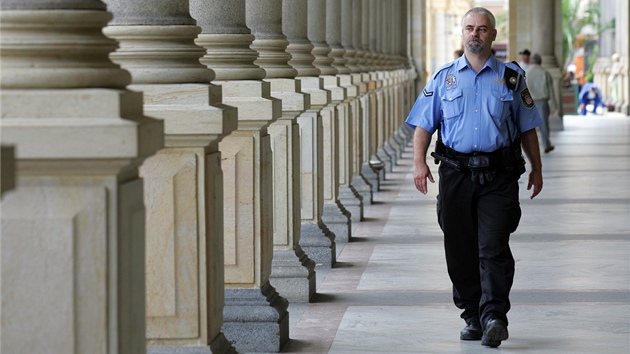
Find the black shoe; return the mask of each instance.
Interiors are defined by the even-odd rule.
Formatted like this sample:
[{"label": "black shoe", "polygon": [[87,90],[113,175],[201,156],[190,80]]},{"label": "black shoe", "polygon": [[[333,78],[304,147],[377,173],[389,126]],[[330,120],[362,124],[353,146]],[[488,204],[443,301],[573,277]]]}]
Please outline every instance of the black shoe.
[{"label": "black shoe", "polygon": [[490,319],[486,324],[481,343],[481,345],[491,347],[498,347],[501,343],[501,341],[508,339],[509,335],[508,333],[507,326],[502,320],[496,319]]},{"label": "black shoe", "polygon": [[481,327],[480,325],[475,323],[471,323],[466,326],[460,333],[460,339],[463,340],[480,340],[482,337],[483,332]]},{"label": "black shoe", "polygon": [[544,149],[544,153],[548,153],[554,150],[555,148],[555,146],[551,145],[550,146]]}]

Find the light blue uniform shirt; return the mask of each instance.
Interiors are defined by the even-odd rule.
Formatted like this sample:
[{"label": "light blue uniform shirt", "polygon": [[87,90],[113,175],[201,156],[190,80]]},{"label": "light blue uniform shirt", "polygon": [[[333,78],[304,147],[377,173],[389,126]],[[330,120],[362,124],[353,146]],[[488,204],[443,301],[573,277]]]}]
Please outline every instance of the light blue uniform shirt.
[{"label": "light blue uniform shirt", "polygon": [[[405,123],[414,128],[419,127],[432,134],[437,130],[438,126],[442,124],[441,132],[443,143],[448,147],[461,153],[482,152],[492,152],[510,145],[518,133],[527,131],[543,124],[527,88],[523,70],[515,64],[501,62],[491,55],[478,74],[469,65],[464,55],[456,60],[441,67],[433,76],[417,99]],[[519,73],[519,79],[514,90],[507,88],[504,74],[507,66]]]}]

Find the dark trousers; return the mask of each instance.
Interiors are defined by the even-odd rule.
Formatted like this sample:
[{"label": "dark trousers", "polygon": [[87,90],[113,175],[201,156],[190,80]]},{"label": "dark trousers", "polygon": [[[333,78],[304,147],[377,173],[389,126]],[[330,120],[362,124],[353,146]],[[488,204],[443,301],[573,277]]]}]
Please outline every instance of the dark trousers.
[{"label": "dark trousers", "polygon": [[478,322],[483,325],[491,318],[498,318],[508,323],[506,315],[510,308],[509,293],[513,283],[514,273],[514,260],[509,245],[509,237],[517,228],[521,215],[519,195],[518,175],[499,170],[492,182],[482,185],[471,180],[471,172],[467,169],[458,171],[441,164],[439,168],[440,179],[437,206],[438,221],[443,232],[448,273],[453,285],[453,299],[456,306],[464,310],[461,316],[467,323]]}]

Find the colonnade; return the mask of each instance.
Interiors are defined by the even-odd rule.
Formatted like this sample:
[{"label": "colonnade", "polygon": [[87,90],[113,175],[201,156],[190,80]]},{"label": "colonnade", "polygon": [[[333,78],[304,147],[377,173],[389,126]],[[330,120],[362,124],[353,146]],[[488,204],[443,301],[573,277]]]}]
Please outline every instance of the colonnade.
[{"label": "colonnade", "polygon": [[[334,267],[336,242],[352,242],[352,224],[361,222],[364,211],[410,137],[403,121],[415,98],[415,73],[408,53],[410,1],[313,0],[5,0],[0,14],[2,74],[2,149],[1,322],[0,350],[8,352],[118,353],[216,352],[279,352],[289,338],[287,303],[312,301],[318,268]],[[4,174],[14,166],[15,183]]]}]

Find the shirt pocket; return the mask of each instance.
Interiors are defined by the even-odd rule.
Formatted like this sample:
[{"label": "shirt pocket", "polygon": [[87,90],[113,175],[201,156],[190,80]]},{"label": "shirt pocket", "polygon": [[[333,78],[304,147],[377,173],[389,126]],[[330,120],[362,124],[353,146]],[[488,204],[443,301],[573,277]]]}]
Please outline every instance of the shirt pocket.
[{"label": "shirt pocket", "polygon": [[444,93],[441,98],[442,104],[442,111],[444,119],[449,119],[456,118],[462,116],[464,106],[463,99],[463,94],[461,89],[454,89],[456,90],[451,90]]},{"label": "shirt pocket", "polygon": [[487,107],[488,113],[494,120],[498,122],[502,122],[505,118],[509,116],[509,111],[514,99],[513,91],[507,90],[502,91],[496,90],[492,90],[489,98]]}]

